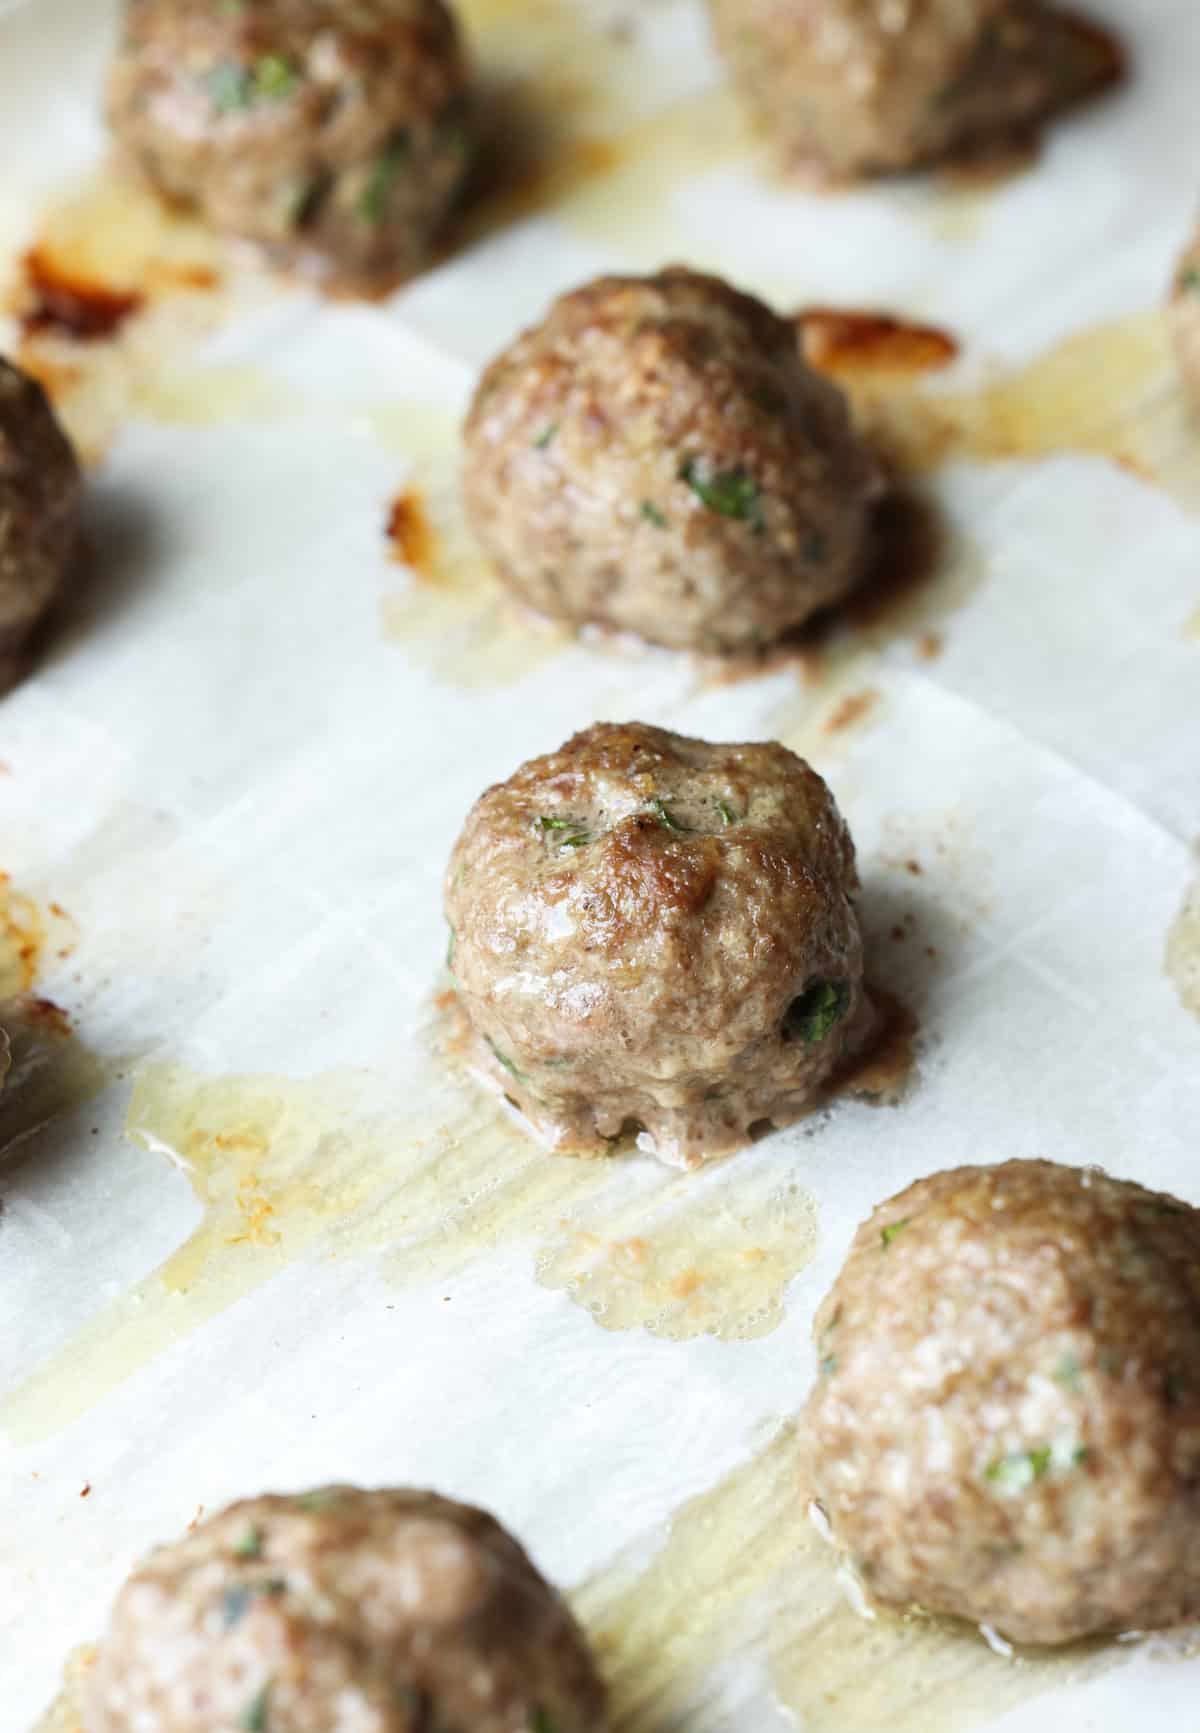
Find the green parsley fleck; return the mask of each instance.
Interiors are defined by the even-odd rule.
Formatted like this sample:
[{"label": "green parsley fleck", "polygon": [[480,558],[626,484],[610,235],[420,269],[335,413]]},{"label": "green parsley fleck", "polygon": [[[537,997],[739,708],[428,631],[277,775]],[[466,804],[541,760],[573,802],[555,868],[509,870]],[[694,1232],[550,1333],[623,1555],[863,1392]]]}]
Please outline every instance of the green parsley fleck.
[{"label": "green parsley fleck", "polygon": [[819,1368],[821,1377],[830,1377],[836,1372],[838,1364],[838,1358],[836,1354],[828,1354],[821,1359]]},{"label": "green parsley fleck", "polygon": [[541,1706],[534,1707],[530,1725],[531,1733],[556,1733],[554,1725],[549,1715]]},{"label": "green parsley fleck", "polygon": [[503,1053],[489,1038],[485,1037],[488,1046],[498,1063],[517,1081],[523,1083],[527,1082],[526,1076],[516,1065],[513,1060]]},{"label": "green parsley fleck", "polygon": [[1179,287],[1187,292],[1200,293],[1200,267],[1194,266],[1188,266],[1181,274],[1179,280]]},{"label": "green parsley fleck", "polygon": [[709,510],[726,517],[749,523],[756,534],[765,529],[760,491],[757,484],[741,465],[704,477],[698,460],[689,457],[680,467],[678,475]]},{"label": "green parsley fleck", "polygon": [[221,62],[208,73],[206,80],[211,105],[219,113],[224,114],[247,106],[251,99],[252,80],[246,68],[231,62]]},{"label": "green parsley fleck", "polygon": [[1053,1454],[1050,1446],[1041,1446],[1026,1451],[1010,1452],[990,1463],[985,1472],[985,1479],[1011,1491],[1023,1491],[1045,1476],[1051,1465]]},{"label": "green parsley fleck", "polygon": [[1053,1375],[1056,1381],[1072,1392],[1077,1392],[1081,1387],[1081,1368],[1076,1354],[1071,1350],[1066,1350],[1060,1358]]},{"label": "green parsley fleck", "polygon": [[254,1559],[261,1558],[263,1549],[263,1535],[261,1529],[256,1525],[251,1525],[234,1546],[233,1550],[236,1557]]},{"label": "green parsley fleck", "polygon": [[222,1599],[222,1615],[224,1627],[227,1631],[237,1625],[248,1610],[253,1601],[262,1596],[276,1596],[284,1594],[287,1586],[284,1579],[272,1578],[256,1584],[240,1584],[225,1590]]},{"label": "green parsley fleck", "polygon": [[847,1011],[850,999],[850,990],[847,982],[818,980],[806,989],[790,1006],[785,1019],[785,1032],[787,1036],[797,1036],[807,1044],[815,1044],[825,1039]]},{"label": "green parsley fleck", "polygon": [[308,1512],[321,1512],[334,1506],[340,1501],[341,1493],[336,1489],[327,1487],[317,1489],[297,1495],[294,1499],[295,1507]]},{"label": "green parsley fleck", "polygon": [[280,55],[268,54],[259,58],[251,68],[235,62],[221,62],[210,71],[206,79],[211,103],[218,113],[229,113],[263,102],[278,102],[287,98],[299,82],[297,74],[289,62]]},{"label": "green parsley fleck", "polygon": [[406,131],[396,133],[372,166],[359,200],[359,214],[365,221],[375,224],[381,222],[402,167],[409,153],[410,141]]},{"label": "green parsley fleck", "polygon": [[649,500],[642,500],[640,508],[640,512],[643,519],[660,529],[665,529],[669,527],[669,520],[659,507]]},{"label": "green parsley fleck", "polygon": [[573,849],[585,846],[594,840],[594,835],[576,820],[549,816],[540,816],[537,821],[538,828],[543,832],[553,834],[556,838],[559,849]]},{"label": "green parsley fleck", "polygon": [[881,1249],[886,1251],[910,1223],[911,1217],[905,1217],[887,1225],[881,1229]]},{"label": "green parsley fleck", "polygon": [[723,801],[718,801],[717,806],[718,815],[722,818],[723,827],[727,828],[732,826],[736,822],[734,813],[727,803]]},{"label": "green parsley fleck", "polygon": [[240,1718],[239,1725],[244,1733],[267,1733],[269,1722],[270,1699],[273,1681],[268,1681],[247,1705]]},{"label": "green parsley fleck", "polygon": [[666,829],[680,833],[687,828],[677,821],[661,798],[656,798],[651,801],[652,810],[659,821]]},{"label": "green parsley fleck", "polygon": [[253,72],[253,94],[255,100],[270,101],[281,101],[291,94],[298,81],[296,71],[284,57],[274,54],[263,55],[256,63]]},{"label": "green parsley fleck", "polygon": [[558,430],[558,423],[554,422],[548,424],[533,442],[534,449],[544,450],[552,441]]}]

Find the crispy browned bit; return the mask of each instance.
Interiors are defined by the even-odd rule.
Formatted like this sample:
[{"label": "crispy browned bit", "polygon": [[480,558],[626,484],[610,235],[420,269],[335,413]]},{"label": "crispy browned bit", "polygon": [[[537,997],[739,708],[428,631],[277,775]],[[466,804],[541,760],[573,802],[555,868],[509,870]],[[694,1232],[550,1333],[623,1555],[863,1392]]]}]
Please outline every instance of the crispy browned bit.
[{"label": "crispy browned bit", "polygon": [[91,279],[73,274],[42,247],[33,247],[23,259],[25,293],[21,296],[20,323],[25,338],[45,332],[56,332],[86,343],[110,337],[145,304],[142,293],[113,289]]},{"label": "crispy browned bit", "polygon": [[872,710],[879,701],[879,693],[872,688],[855,694],[849,694],[841,700],[823,726],[823,734],[832,735],[854,725]]},{"label": "crispy browned bit", "polygon": [[802,310],[794,315],[805,360],[820,371],[833,374],[866,371],[917,373],[948,367],[957,357],[961,347],[952,333],[936,327],[910,322],[896,316],[879,312],[816,307]]},{"label": "crispy browned bit", "polygon": [[386,534],[392,544],[393,558],[409,567],[417,574],[426,578],[433,576],[435,537],[421,496],[414,490],[408,489],[398,495],[391,505],[386,526]]}]

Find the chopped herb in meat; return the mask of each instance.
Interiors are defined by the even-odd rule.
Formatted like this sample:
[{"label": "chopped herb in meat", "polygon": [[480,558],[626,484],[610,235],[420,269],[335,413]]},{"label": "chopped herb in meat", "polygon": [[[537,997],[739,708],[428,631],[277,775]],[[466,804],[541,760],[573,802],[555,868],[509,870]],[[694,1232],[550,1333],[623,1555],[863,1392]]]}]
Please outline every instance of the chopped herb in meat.
[{"label": "chopped herb in meat", "polygon": [[403,165],[408,156],[411,145],[406,131],[396,133],[372,166],[359,201],[359,213],[368,223],[377,224],[382,220]]},{"label": "chopped herb in meat", "polygon": [[661,798],[655,798],[651,803],[652,809],[659,822],[666,828],[672,831],[681,832],[686,828],[677,821]]},{"label": "chopped herb in meat", "polygon": [[527,1082],[526,1076],[516,1065],[513,1060],[501,1051],[489,1038],[485,1037],[488,1046],[498,1063],[517,1081],[523,1083]]},{"label": "chopped herb in meat", "polygon": [[1048,1472],[1052,1461],[1052,1451],[1047,1445],[1026,1451],[1008,1453],[990,1463],[985,1472],[985,1479],[1008,1490],[1019,1491],[1031,1486]]},{"label": "chopped herb in meat", "polygon": [[1081,1368],[1076,1354],[1068,1349],[1060,1358],[1054,1372],[1055,1380],[1072,1392],[1079,1391],[1081,1384]]},{"label": "chopped herb in meat", "polygon": [[239,1623],[255,1600],[264,1596],[278,1596],[286,1592],[286,1582],[280,1578],[271,1578],[259,1583],[237,1585],[226,1590],[222,1597],[222,1617],[225,1630],[231,1629]]},{"label": "chopped herb in meat", "polygon": [[850,989],[846,982],[817,980],[793,1001],[785,1018],[785,1036],[797,1037],[807,1044],[815,1044],[825,1039],[845,1014],[850,1000]]},{"label": "chopped herb in meat", "polygon": [[810,563],[819,563],[825,560],[828,552],[828,540],[822,532],[813,529],[808,534],[805,540],[803,551],[805,560]]},{"label": "chopped herb in meat", "polygon": [[558,430],[558,423],[549,423],[533,442],[534,448],[541,450],[546,448],[554,438]]},{"label": "chopped herb in meat", "polygon": [[295,71],[288,61],[279,55],[269,54],[259,58],[251,68],[234,62],[221,62],[210,71],[206,80],[211,103],[218,113],[229,113],[261,103],[282,101],[291,94],[299,81]]},{"label": "chopped herb in meat", "polygon": [[251,1525],[235,1545],[233,1550],[236,1557],[254,1559],[261,1557],[263,1548],[263,1533],[257,1526]]},{"label": "chopped herb in meat", "polygon": [[838,1359],[836,1354],[830,1354],[823,1357],[820,1362],[820,1374],[823,1378],[832,1376],[837,1371]]},{"label": "chopped herb in meat", "polygon": [[1188,266],[1181,274],[1179,280],[1180,287],[1187,292],[1200,293],[1200,267]]},{"label": "chopped herb in meat", "polygon": [[239,1725],[244,1733],[268,1733],[272,1682],[268,1681],[246,1706],[239,1720]]},{"label": "chopped herb in meat", "polygon": [[717,811],[722,820],[723,827],[727,828],[732,826],[736,822],[734,813],[727,803],[720,800],[717,804]]},{"label": "chopped herb in meat", "polygon": [[660,529],[665,529],[669,527],[669,520],[659,507],[649,500],[643,500],[641,503],[640,512],[643,519]]},{"label": "chopped herb in meat", "polygon": [[319,1512],[332,1508],[340,1502],[341,1494],[336,1488],[319,1488],[296,1496],[294,1502],[297,1508],[310,1512]]},{"label": "chopped herb in meat", "polygon": [[544,833],[551,834],[559,849],[573,849],[585,846],[594,840],[593,834],[575,820],[556,817],[542,816],[537,819],[538,828]]},{"label": "chopped herb in meat", "polygon": [[453,973],[453,967],[456,942],[456,935],[454,929],[450,927],[448,937],[446,955],[446,966],[447,970]]},{"label": "chopped herb in meat", "polygon": [[881,1231],[881,1249],[886,1251],[910,1223],[911,1218],[904,1217],[884,1227]]},{"label": "chopped herb in meat", "polygon": [[530,1733],[557,1733],[549,1714],[539,1706],[533,1710],[530,1726]]},{"label": "chopped herb in meat", "polygon": [[757,484],[743,467],[739,466],[705,475],[698,460],[690,457],[679,467],[679,476],[708,509],[722,516],[749,523],[757,534],[765,528],[760,491]]}]

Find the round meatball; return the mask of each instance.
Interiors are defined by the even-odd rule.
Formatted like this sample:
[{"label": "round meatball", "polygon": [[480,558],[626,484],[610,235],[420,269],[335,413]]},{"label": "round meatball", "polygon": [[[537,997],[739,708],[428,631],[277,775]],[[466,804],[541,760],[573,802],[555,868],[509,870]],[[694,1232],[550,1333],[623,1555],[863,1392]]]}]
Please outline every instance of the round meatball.
[{"label": "round meatball", "polygon": [[1159,1627],[1200,1616],[1200,1213],[1183,1202],[1101,1174],[1036,1160],[936,1173],[888,1201],[858,1230],[847,1261],[816,1319],[820,1374],[807,1408],[816,1492],[838,1542],[856,1561],[868,1591],[882,1599],[962,1616],[1030,1644],[1058,1644],[1093,1633]]},{"label": "round meatball", "polygon": [[265,1496],[235,1504],[148,1558],[130,1577],[117,1599],[108,1634],[84,1686],[84,1733],[204,1733],[240,1728],[259,1733],[492,1733],[600,1733],[605,1696],[583,1637],[563,1601],[538,1573],[520,1546],[487,1513],[423,1491],[332,1487],[297,1496]]},{"label": "round meatball", "polygon": [[617,628],[672,647],[730,652],[765,645],[848,592],[862,571],[872,505],[880,487],[875,465],[853,430],[841,391],[804,364],[793,326],[720,280],[674,267],[649,278],[605,277],[559,299],[541,325],[525,333],[485,371],[466,421],[464,491],[472,527],[500,574],[522,599],[545,615]]},{"label": "round meatball", "polygon": [[1186,388],[1200,405],[1200,229],[1198,229],[1189,246],[1180,259],[1176,270],[1170,306],[1170,317],[1179,365]]},{"label": "round meatball", "polygon": [[83,479],[73,448],[62,430],[40,384],[0,358],[0,693],[11,687],[24,671],[31,636],[59,597],[71,573],[79,543]]},{"label": "round meatball", "polygon": [[1106,33],[1030,0],[711,0],[717,41],[745,105],[786,164],[816,166],[836,178],[909,169],[937,159],[1013,143],[1049,113],[1117,76],[1119,52]]},{"label": "round meatball", "polygon": [[199,211],[217,227],[264,245],[272,255],[349,285],[401,278],[426,264],[463,189],[471,155],[466,63],[454,19],[441,0],[235,0],[129,0],[123,38],[109,83],[109,119],[129,158],[164,195]]},{"label": "round meatball", "polygon": [[739,1145],[759,1126],[795,1119],[833,1070],[865,1013],[853,845],[826,784],[809,766],[779,744],[712,745],[639,724],[599,724],[577,735],[556,753],[535,759],[481,797],[467,819],[448,867],[446,901],[457,992],[477,1040],[479,1068],[516,1104],[551,1148],[602,1154],[631,1126],[664,1162],[686,1166]]}]

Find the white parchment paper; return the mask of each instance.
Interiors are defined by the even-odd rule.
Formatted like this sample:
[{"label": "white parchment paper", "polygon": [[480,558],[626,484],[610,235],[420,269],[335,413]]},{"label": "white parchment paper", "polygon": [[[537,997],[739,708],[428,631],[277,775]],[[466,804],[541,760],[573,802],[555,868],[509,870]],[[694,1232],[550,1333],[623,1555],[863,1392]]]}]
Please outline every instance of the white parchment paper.
[{"label": "white parchment paper", "polygon": [[[1162,968],[1166,936],[1191,880],[1200,821],[1200,645],[1187,629],[1200,599],[1200,529],[1167,494],[1096,455],[947,465],[931,481],[942,512],[974,548],[980,582],[942,625],[942,655],[924,660],[904,636],[865,656],[854,680],[878,696],[863,725],[814,744],[796,671],[717,686],[675,658],[561,646],[494,680],[455,677],[471,663],[471,619],[396,638],[381,629],[381,603],[409,586],[380,533],[388,501],[423,448],[396,403],[457,415],[481,363],[558,290],[603,267],[692,259],[784,304],[884,304],[953,328],[964,342],[963,379],[1024,362],[1071,331],[1159,303],[1200,182],[1200,36],[1189,0],[1109,0],[1097,8],[1130,38],[1138,70],[1127,91],[1055,133],[1034,171],[971,198],[919,180],[824,199],[768,183],[744,151],[680,177],[622,225],[544,211],[500,229],[380,306],[325,305],[301,290],[261,286],[187,365],[255,371],[277,395],[221,418],[125,417],[92,481],[92,538],[122,558],[34,678],[0,705],[0,866],[27,895],[68,909],[79,940],[40,980],[97,1055],[302,1079],[354,1069],[379,1110],[401,1119],[426,1086],[414,1052],[443,951],[440,871],[465,810],[482,787],[594,719],[636,717],[715,737],[803,736],[856,833],[880,967],[920,1011],[920,1084],[899,1108],[846,1104],[820,1125],[777,1134],[766,1148],[816,1196],[819,1252],[788,1293],[784,1324],[758,1340],[677,1342],[598,1329],[584,1308],[534,1282],[529,1248],[503,1245],[446,1277],[396,1284],[377,1252],[334,1256],[325,1240],[147,1360],[61,1428],[0,1438],[0,1727],[24,1730],[52,1695],[64,1653],[101,1629],[108,1601],[135,1555],[229,1497],[331,1479],[427,1483],[492,1506],[564,1585],[575,1583],[744,1458],[802,1398],[809,1376],[808,1322],[858,1220],[884,1195],[937,1166],[1025,1154],[1094,1163],[1200,1202],[1200,1032]],[[177,1164],[123,1136],[129,1076],[40,1132],[0,1183],[0,1386],[13,1393],[186,1240],[202,1208]],[[0,250],[15,257],[50,199],[89,172],[105,152],[96,99],[113,19],[108,0],[31,0],[0,17]],[[1138,1658],[1074,1695],[1031,1702],[1006,1726],[1177,1729],[1195,1718],[1196,1669]],[[697,6],[641,3],[603,12],[633,26],[626,83],[631,116],[720,84]],[[883,956],[890,913],[914,911],[923,943]],[[759,1701],[729,1722],[759,1733],[776,1713]]]}]

